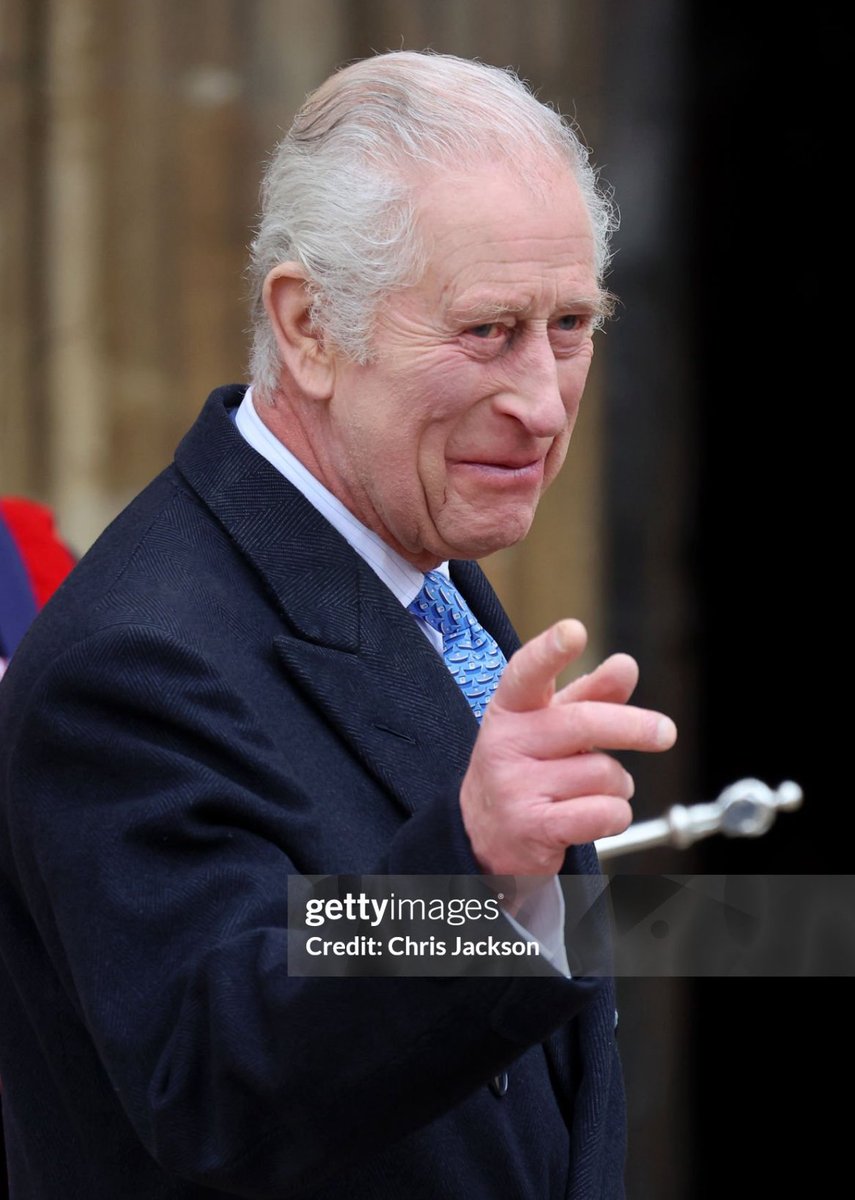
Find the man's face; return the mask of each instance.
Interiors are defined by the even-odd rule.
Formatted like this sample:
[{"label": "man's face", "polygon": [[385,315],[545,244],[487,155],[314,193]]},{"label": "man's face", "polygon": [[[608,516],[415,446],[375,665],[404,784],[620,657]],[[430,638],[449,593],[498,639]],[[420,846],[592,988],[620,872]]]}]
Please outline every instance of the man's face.
[{"label": "man's face", "polygon": [[548,177],[546,194],[536,194],[509,169],[497,167],[474,174],[436,177],[420,188],[420,229],[428,254],[429,267],[417,285],[395,292],[381,307],[375,329],[373,362],[363,365],[336,358],[334,392],[326,413],[321,466],[328,486],[369,526],[414,564],[426,570],[445,558],[477,558],[517,542],[528,532],[540,497],[563,463],[592,357],[592,325],[600,307],[589,218],[571,173],[559,170]]}]

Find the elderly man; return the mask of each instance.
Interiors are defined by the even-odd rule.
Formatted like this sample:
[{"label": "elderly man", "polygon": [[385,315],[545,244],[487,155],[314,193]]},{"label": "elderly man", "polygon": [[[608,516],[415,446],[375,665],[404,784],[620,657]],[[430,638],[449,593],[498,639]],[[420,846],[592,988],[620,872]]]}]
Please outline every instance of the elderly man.
[{"label": "elderly man", "polygon": [[[590,841],[627,825],[633,783],[609,749],[665,750],[676,736],[669,718],[628,706],[636,667],[620,654],[559,692],[554,679],[583,649],[583,627],[565,619],[522,648],[474,559],[522,539],[566,452],[607,298],[601,286],[610,216],[578,139],[511,74],[452,58],[404,53],[374,57],[337,73],[309,98],[269,166],[254,259],[258,296],[252,387],[216,390],[166,469],[104,534],[33,628],[4,680],[0,1016],[12,1196],[127,1200],[225,1195],[261,1198],[613,1198],[622,1195],[623,1105],[610,982],[572,975],[561,945],[557,874],[597,870]],[[545,958],[538,976],[306,979],[288,973],[286,883],[289,873],[481,874],[543,877],[508,900],[503,936],[543,943]]]}]

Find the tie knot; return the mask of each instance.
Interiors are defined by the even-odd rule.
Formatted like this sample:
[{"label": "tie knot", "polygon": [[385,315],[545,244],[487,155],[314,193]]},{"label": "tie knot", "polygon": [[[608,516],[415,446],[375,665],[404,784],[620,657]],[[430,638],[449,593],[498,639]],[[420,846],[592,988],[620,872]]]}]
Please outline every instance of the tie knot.
[{"label": "tie knot", "polygon": [[437,571],[431,571],[426,574],[421,590],[410,606],[411,611],[442,634],[444,641],[464,633],[468,627],[464,603],[456,588],[443,574]]}]

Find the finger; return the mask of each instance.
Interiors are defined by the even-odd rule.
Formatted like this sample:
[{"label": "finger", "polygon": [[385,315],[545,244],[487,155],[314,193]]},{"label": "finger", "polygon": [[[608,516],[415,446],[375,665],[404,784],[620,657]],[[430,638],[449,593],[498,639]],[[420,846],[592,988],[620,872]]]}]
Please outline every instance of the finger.
[{"label": "finger", "polygon": [[588,638],[584,627],[578,620],[564,619],[528,642],[514,654],[504,670],[501,680],[487,713],[495,706],[511,711],[522,712],[542,708],[549,704],[555,692],[555,680],[560,671],[581,656]]},{"label": "finger", "polygon": [[541,836],[548,845],[565,847],[595,841],[602,837],[613,836],[624,831],[632,821],[632,808],[626,800],[610,796],[594,795],[552,803],[545,808],[542,815]]},{"label": "finger", "polygon": [[562,704],[578,700],[597,700],[618,703],[625,703],[634,691],[638,681],[639,670],[636,662],[630,655],[619,653],[609,657],[593,671],[573,681],[558,692],[555,697],[555,701]]},{"label": "finger", "polygon": [[626,800],[631,800],[635,789],[633,777],[616,759],[603,753],[591,752],[537,763],[536,772],[529,772],[529,788],[535,781],[537,792],[542,796],[548,796],[558,801],[593,795],[609,796]]},{"label": "finger", "polygon": [[624,704],[585,700],[561,705],[553,704],[546,709],[518,716],[514,727],[505,734],[506,743],[515,752],[536,760],[565,758],[596,749],[607,750],[633,750],[655,752],[669,749],[676,740],[677,732],[673,721],[662,713]]}]

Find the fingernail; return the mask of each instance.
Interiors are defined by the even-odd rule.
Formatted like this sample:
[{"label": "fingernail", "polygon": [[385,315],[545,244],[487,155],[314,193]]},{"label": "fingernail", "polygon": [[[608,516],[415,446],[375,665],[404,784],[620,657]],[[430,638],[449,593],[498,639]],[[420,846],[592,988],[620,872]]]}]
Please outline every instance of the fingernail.
[{"label": "fingernail", "polygon": [[674,723],[670,718],[662,716],[657,723],[655,737],[657,746],[667,748],[675,743],[677,736],[677,731]]},{"label": "fingernail", "polygon": [[586,636],[584,628],[578,620],[568,618],[556,623],[554,636],[557,649],[561,653],[568,653],[575,648],[581,637],[583,644]]},{"label": "fingernail", "polygon": [[557,649],[561,653],[566,653],[570,647],[570,639],[566,621],[561,621],[555,627],[555,632],[554,636]]}]

